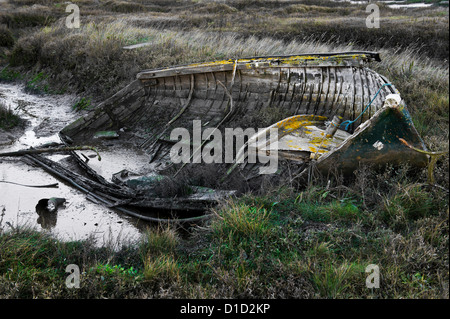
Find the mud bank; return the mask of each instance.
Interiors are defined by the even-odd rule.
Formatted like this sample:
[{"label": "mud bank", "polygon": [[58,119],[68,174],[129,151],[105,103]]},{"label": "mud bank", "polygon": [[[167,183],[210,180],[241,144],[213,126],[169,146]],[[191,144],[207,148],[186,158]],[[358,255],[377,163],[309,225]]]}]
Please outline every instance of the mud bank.
[{"label": "mud bank", "polygon": [[[79,240],[93,237],[98,245],[109,244],[120,246],[122,242],[137,240],[140,236],[140,231],[147,226],[130,217],[110,210],[101,205],[86,200],[85,195],[58,180],[41,169],[23,161],[20,157],[0,158],[0,213],[1,227],[6,228],[15,227],[24,225],[51,232],[55,237],[65,240]],[[48,143],[61,143],[57,133],[69,123],[82,114],[73,110],[72,106],[76,100],[76,96],[67,96],[33,95],[25,93],[21,86],[6,84],[0,84],[0,101],[13,110],[24,120],[22,126],[11,130],[0,130],[0,152],[8,152],[35,147]],[[124,168],[139,170],[139,156],[130,156],[131,152],[118,152],[113,148],[109,150],[101,149],[102,162],[94,163],[95,159],[91,159],[92,167],[105,178],[110,179],[112,174]],[[54,213],[44,213],[36,211],[36,205],[40,199],[52,197],[66,198],[66,203]],[[33,185],[45,185],[58,183],[58,188],[34,188],[16,184]],[[62,155],[51,155],[50,159],[60,162],[68,161],[70,156]],[[90,152],[82,152],[89,156]]]}]

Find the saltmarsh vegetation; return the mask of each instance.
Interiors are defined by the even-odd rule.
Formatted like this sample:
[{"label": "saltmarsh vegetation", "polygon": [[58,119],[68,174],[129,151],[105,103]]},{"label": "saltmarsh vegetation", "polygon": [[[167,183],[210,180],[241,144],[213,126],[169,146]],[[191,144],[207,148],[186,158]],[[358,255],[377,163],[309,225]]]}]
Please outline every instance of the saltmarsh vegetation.
[{"label": "saltmarsh vegetation", "polygon": [[[148,231],[140,242],[122,246],[118,251],[107,246],[98,249],[90,240],[79,242],[61,242],[46,234],[24,229],[5,230],[1,233],[0,296],[12,298],[51,297],[96,298],[100,297],[121,298],[127,297],[180,298],[436,298],[447,297],[448,265],[448,210],[442,198],[447,195],[415,185],[413,190],[407,178],[387,169],[384,175],[374,178],[379,184],[370,185],[361,180],[345,188],[340,185],[325,188],[315,185],[298,192],[288,188],[279,188],[260,196],[250,195],[223,204],[215,209],[216,217],[191,233],[188,238],[183,238],[175,227],[162,226]],[[65,266],[72,263],[81,267],[81,288],[68,290],[65,285]],[[367,289],[365,285],[365,269],[370,264],[379,264],[381,273],[381,289]],[[360,193],[362,189],[366,192],[363,201]],[[425,199],[427,204],[416,205]],[[384,182],[390,177],[388,185]]]},{"label": "saltmarsh vegetation", "polygon": [[0,102],[0,129],[6,130],[9,129],[13,128],[17,126],[22,122],[19,116],[14,112],[9,105],[7,107],[5,104]]},{"label": "saltmarsh vegetation", "polygon": [[[61,242],[44,233],[0,224],[0,298],[58,297],[89,298],[112,297],[237,298],[448,298],[449,267],[448,190],[426,184],[426,171],[404,166],[376,171],[364,166],[345,182],[338,174],[315,178],[307,185],[289,178],[281,186],[268,178],[260,189],[215,207],[212,219],[181,236],[176,226],[149,229],[140,242],[127,244],[118,249],[106,246],[99,248],[91,241]],[[382,62],[370,66],[395,84],[406,101],[416,127],[430,150],[448,150],[449,86],[448,73],[448,9],[444,7],[403,11],[392,10],[381,4],[381,29],[367,29],[365,7],[328,1],[240,1],[192,1],[187,8],[186,1],[99,1],[99,6],[87,1],[72,1],[83,7],[81,29],[66,29],[64,22],[64,5],[56,1],[17,1],[18,7],[0,15],[6,40],[1,58],[3,79],[45,84],[52,90],[77,93],[84,97],[74,108],[90,107],[130,82],[139,70],[185,63],[249,56],[338,51],[364,49],[381,52]],[[67,289],[65,267],[69,264],[78,264],[82,270],[81,289]],[[380,289],[367,289],[365,268],[370,264],[379,265],[381,275]],[[437,185],[448,186],[448,154],[439,160],[434,171]],[[24,20],[30,6],[37,3],[34,14],[51,18]],[[152,44],[133,50],[123,50],[124,46],[144,42]],[[264,114],[262,120],[274,114]]]}]

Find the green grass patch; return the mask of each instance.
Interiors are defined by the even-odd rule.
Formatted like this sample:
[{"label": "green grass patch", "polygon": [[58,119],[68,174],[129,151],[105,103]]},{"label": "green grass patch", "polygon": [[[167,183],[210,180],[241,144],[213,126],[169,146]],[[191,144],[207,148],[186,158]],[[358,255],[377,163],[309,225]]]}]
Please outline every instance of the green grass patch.
[{"label": "green grass patch", "polygon": [[7,65],[8,66],[3,67],[0,72],[0,81],[11,82],[18,80],[20,80],[22,77],[21,73],[12,69]]},{"label": "green grass patch", "polygon": [[2,103],[0,103],[0,128],[3,129],[11,129],[17,126],[22,122],[20,118],[10,107],[5,105]]},{"label": "green grass patch", "polygon": [[41,94],[46,93],[46,94],[50,93],[50,89],[48,84],[46,80],[49,76],[43,73],[45,72],[40,72],[35,75],[28,81],[26,82],[25,87],[25,91],[34,94]]},{"label": "green grass patch", "polygon": [[87,98],[83,97],[77,101],[72,107],[73,110],[78,111],[87,110],[91,108],[91,98]]}]

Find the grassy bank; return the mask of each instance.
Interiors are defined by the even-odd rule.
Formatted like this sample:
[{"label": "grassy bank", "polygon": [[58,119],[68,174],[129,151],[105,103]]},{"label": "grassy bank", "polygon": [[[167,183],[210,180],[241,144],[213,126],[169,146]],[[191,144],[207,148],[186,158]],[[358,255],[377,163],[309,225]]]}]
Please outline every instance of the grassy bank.
[{"label": "grassy bank", "polygon": [[[449,266],[448,192],[444,188],[449,182],[448,154],[439,160],[434,171],[438,187],[426,185],[426,172],[406,167],[375,172],[363,167],[345,182],[338,176],[318,177],[309,184],[291,183],[288,179],[276,184],[267,178],[260,190],[220,205],[211,220],[181,236],[176,227],[149,230],[140,242],[126,244],[119,250],[107,246],[99,248],[92,241],[62,242],[45,233],[0,223],[0,298],[289,298],[448,298]],[[99,1],[99,6],[90,1],[71,1],[80,5],[82,20],[80,29],[66,29],[64,5],[57,1],[47,0],[33,1],[23,0],[4,4],[8,8],[0,14],[0,40],[1,81],[24,81],[40,92],[68,92],[80,94],[80,101],[88,101],[93,106],[130,82],[140,70],[186,63],[237,57],[364,49],[381,52],[382,62],[370,66],[394,83],[405,100],[416,127],[430,150],[448,150],[449,119],[448,8],[397,11],[380,4],[382,18],[380,30],[367,29],[365,7],[323,0],[283,1],[256,0],[203,1]],[[77,264],[82,272],[80,289],[68,289],[65,285],[67,264]],[[380,289],[366,289],[366,267],[371,264],[379,265],[381,277]],[[135,50],[124,50],[123,46],[146,42],[152,44]]]},{"label": "grassy bank", "polygon": [[[356,182],[349,186],[337,185],[322,187],[319,181],[303,191],[281,188],[261,196],[251,195],[225,203],[216,209],[215,218],[198,228],[192,228],[189,236],[180,237],[175,227],[163,227],[158,230],[149,230],[140,242],[124,246],[118,252],[109,247],[96,248],[92,241],[72,242],[60,242],[45,234],[25,229],[11,229],[6,225],[0,235],[0,297],[12,298],[255,298],[448,298],[448,206],[445,202],[446,192],[410,182],[405,171],[401,173],[387,170],[383,176],[372,177],[360,171]],[[65,282],[68,275],[65,271],[67,264],[78,264],[82,272],[80,289],[66,289]],[[380,267],[381,280],[379,289],[367,289],[365,267],[374,263]]]}]

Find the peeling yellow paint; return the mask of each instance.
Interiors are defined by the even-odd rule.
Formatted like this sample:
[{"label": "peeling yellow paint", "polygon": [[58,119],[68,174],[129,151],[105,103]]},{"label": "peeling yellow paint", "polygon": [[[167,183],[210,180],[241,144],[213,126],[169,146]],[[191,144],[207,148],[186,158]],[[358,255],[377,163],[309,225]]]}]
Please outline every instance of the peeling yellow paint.
[{"label": "peeling yellow paint", "polygon": [[231,59],[227,60],[213,61],[209,62],[195,63],[187,65],[189,67],[203,67],[219,65],[228,65],[237,63],[242,64],[247,68],[251,68],[252,64],[258,63],[269,62],[269,67],[274,61],[278,64],[297,64],[302,62],[315,60],[320,61],[335,60],[339,62],[346,59],[359,59],[363,60],[368,58],[366,54],[354,54],[350,55],[346,54],[338,54],[331,56],[324,56],[304,55],[306,56],[299,55],[295,55],[287,57],[277,57],[255,58]]},{"label": "peeling yellow paint", "polygon": [[184,69],[188,69],[189,74],[190,68],[199,69],[195,72],[202,72],[202,68],[217,67],[217,71],[225,70],[231,66],[238,67],[239,65],[239,69],[251,69],[279,67],[294,67],[310,65],[319,65],[324,62],[327,65],[342,65],[344,61],[350,61],[353,65],[355,60],[363,62],[371,59],[370,55],[362,53],[357,54],[338,54],[330,56],[310,55],[275,56],[273,57],[261,57],[249,58],[233,59],[195,63],[181,66],[171,67],[167,67],[156,70],[146,71],[138,74],[138,79],[143,80],[148,77],[153,78],[164,76],[168,76],[166,72],[172,72],[175,74],[181,73]]}]

